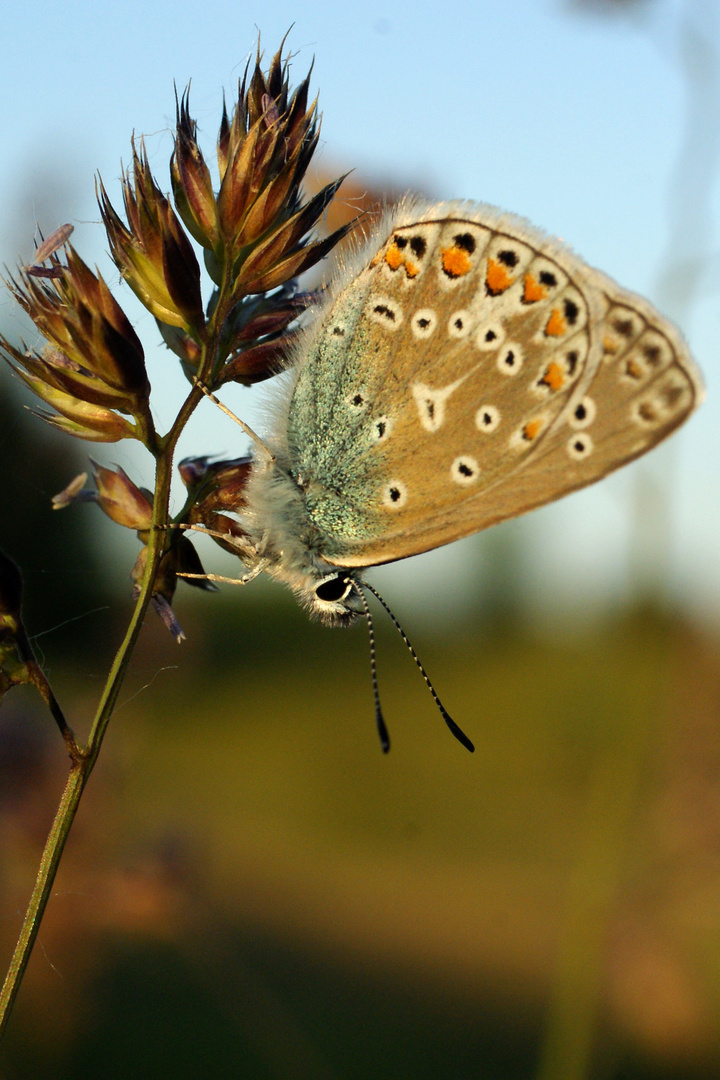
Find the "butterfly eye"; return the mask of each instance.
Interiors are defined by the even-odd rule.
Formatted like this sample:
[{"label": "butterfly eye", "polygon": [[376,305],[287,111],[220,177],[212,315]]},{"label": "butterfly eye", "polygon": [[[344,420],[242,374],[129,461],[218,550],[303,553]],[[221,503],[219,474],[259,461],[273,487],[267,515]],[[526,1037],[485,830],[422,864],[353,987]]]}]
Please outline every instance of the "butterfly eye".
[{"label": "butterfly eye", "polygon": [[352,581],[348,578],[342,577],[335,575],[325,580],[315,587],[315,593],[317,598],[325,602],[337,602],[343,600],[348,595],[352,588]]}]

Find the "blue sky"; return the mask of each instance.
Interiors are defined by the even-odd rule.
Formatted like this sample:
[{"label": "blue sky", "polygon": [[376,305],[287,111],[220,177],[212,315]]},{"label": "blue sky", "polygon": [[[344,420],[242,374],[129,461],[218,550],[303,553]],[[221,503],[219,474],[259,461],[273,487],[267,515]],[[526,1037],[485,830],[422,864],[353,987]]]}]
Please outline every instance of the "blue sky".
[{"label": "blue sky", "polygon": [[[714,0],[648,0],[584,5],[567,0],[497,2],[289,3],[284,0],[256,7],[222,2],[103,5],[72,1],[13,5],[4,25],[2,144],[0,163],[0,258],[4,263],[29,254],[33,219],[47,232],[64,220],[76,225],[74,243],[113,280],[94,201],[93,174],[100,172],[117,204],[120,160],[128,161],[131,132],[145,135],[156,176],[166,186],[174,106],[173,81],[181,88],[192,78],[191,106],[211,156],[224,89],[230,101],[259,29],[265,49],[271,54],[289,27],[297,81],[315,57],[314,81],[323,114],[321,165],[410,189],[417,186],[438,199],[461,197],[498,204],[561,236],[591,263],[651,299],[678,321],[706,376],[709,398],[697,416],[666,446],[604,483],[513,525],[529,550],[523,586],[539,602],[572,604],[623,592],[630,567],[651,560],[674,591],[717,620],[720,609],[720,469],[719,427],[720,271],[716,223],[720,192],[720,21]],[[389,595],[420,575],[426,602],[482,570],[482,549],[472,541],[379,574]],[[189,433],[182,452],[237,453],[242,448],[233,425],[208,414]],[[167,354],[151,348],[157,337],[152,320],[127,303],[157,370],[167,371]],[[150,469],[132,447],[109,447],[103,461],[118,461],[145,483]],[[252,422],[252,406],[239,390],[227,400]],[[654,499],[657,513],[638,528],[637,506]],[[14,326],[11,305],[2,297],[0,315],[7,333]]]}]

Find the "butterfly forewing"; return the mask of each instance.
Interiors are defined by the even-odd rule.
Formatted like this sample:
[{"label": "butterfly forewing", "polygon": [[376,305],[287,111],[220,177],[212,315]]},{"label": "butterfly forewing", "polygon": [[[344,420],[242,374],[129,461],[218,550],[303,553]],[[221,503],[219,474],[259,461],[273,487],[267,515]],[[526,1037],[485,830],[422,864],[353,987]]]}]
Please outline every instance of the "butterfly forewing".
[{"label": "butterfly forewing", "polygon": [[312,349],[300,367],[290,408],[288,431],[293,473],[305,490],[308,514],[323,537],[324,557],[338,565],[363,566],[400,558],[453,540],[557,498],[596,479],[650,448],[677,426],[697,402],[700,380],[677,333],[652,307],[585,266],[570,253],[514,219],[464,205],[464,213],[426,214],[396,226],[350,287],[343,289],[321,324]]}]

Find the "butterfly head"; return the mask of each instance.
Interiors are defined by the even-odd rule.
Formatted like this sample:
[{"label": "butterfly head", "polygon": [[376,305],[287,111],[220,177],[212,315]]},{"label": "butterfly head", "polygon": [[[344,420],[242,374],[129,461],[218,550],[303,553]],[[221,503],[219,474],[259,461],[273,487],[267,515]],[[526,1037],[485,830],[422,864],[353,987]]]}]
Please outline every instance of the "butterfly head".
[{"label": "butterfly head", "polygon": [[346,571],[339,570],[313,580],[301,589],[295,588],[302,602],[312,617],[332,627],[350,625],[365,612],[359,592],[360,587],[355,577]]},{"label": "butterfly head", "polygon": [[261,568],[272,577],[285,583],[291,588],[302,607],[309,613],[310,617],[330,627],[349,626],[366,613],[361,590],[361,583],[356,571],[333,567],[309,556],[301,562],[289,559],[286,552],[280,552],[276,558],[262,561]]}]

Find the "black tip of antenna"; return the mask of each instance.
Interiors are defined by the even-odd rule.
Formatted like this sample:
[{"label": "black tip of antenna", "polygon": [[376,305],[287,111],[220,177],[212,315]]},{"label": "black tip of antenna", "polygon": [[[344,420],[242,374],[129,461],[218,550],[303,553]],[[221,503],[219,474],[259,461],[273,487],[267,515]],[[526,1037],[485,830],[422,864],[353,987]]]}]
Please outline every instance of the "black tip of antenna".
[{"label": "black tip of antenna", "polygon": [[475,747],[473,743],[446,711],[441,706],[441,714],[451,732],[455,737],[469,752],[474,753]]},{"label": "black tip of antenna", "polygon": [[390,740],[388,731],[381,711],[379,705],[376,708],[376,722],[383,752],[388,753],[390,749]]},{"label": "black tip of antenna", "polygon": [[[371,592],[383,607],[401,636],[421,674],[448,728],[455,738],[472,754],[475,750],[474,745],[467,736],[446,711],[435,690],[420,660],[396,617],[378,592],[366,582],[362,585]],[[378,726],[383,740],[382,731],[386,729],[379,712],[380,708],[377,692],[377,682],[375,674],[374,643],[374,636],[370,614],[366,598],[362,590],[356,586],[364,608],[370,630],[371,640],[371,654]],[[389,749],[389,739],[387,746],[383,742],[384,750]]]}]

